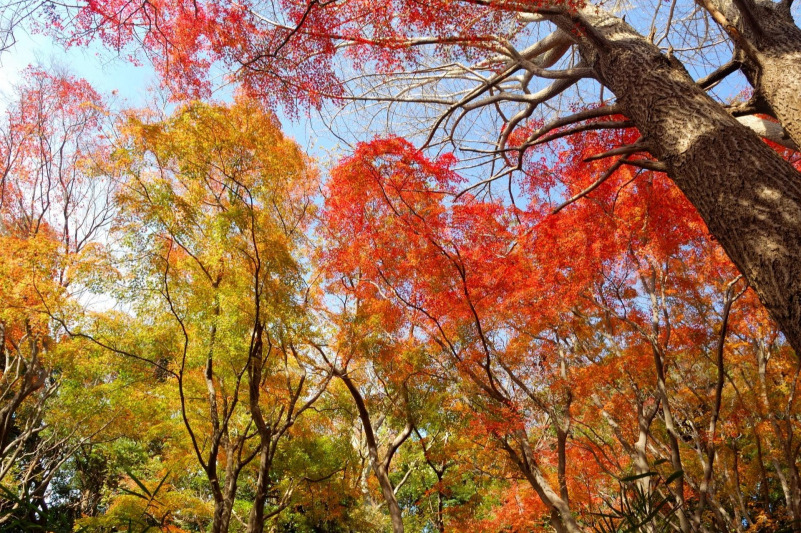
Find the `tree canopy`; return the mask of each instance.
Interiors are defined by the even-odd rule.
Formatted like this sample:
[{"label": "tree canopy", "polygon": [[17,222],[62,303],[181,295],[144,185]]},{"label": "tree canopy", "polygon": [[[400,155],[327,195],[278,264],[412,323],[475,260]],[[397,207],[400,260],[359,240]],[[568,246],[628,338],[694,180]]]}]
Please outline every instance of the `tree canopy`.
[{"label": "tree canopy", "polygon": [[[801,366],[801,37],[792,1],[744,0],[597,2],[506,0],[313,0],[251,1],[105,0],[68,3],[21,0],[0,6],[0,53],[11,54],[20,31],[43,31],[66,47],[98,46],[155,68],[166,99],[126,108],[61,66],[29,66],[9,93],[0,131],[0,530],[12,532],[509,532],[764,532],[801,530],[801,487],[798,389]],[[282,131],[281,121],[314,115],[345,145],[316,160]]]}]

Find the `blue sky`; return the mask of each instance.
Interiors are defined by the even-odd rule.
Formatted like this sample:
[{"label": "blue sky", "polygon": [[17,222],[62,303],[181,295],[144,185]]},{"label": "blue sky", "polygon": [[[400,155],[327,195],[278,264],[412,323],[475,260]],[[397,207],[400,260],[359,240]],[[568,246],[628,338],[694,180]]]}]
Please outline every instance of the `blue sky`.
[{"label": "blue sky", "polygon": [[18,32],[16,45],[3,53],[0,57],[0,90],[7,95],[14,84],[20,79],[21,73],[28,65],[37,64],[46,65],[56,63],[66,66],[76,76],[86,78],[99,91],[108,94],[117,89],[120,98],[126,100],[131,106],[143,102],[142,97],[148,85],[155,83],[155,74],[149,66],[136,66],[121,59],[110,57],[107,52],[101,56],[96,48],[73,48],[66,50],[56,44],[47,36]]}]

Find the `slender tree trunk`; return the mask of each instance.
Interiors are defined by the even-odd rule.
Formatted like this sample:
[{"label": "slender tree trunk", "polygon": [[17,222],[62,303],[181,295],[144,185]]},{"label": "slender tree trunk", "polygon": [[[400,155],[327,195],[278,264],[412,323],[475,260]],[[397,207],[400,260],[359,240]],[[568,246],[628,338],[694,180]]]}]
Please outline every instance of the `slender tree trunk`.
[{"label": "slender tree trunk", "polygon": [[372,423],[363,398],[357,387],[346,373],[338,370],[333,371],[341,379],[348,389],[355,402],[363,427],[372,469],[379,483],[390,517],[393,533],[404,533],[404,527],[402,516],[402,511],[397,501],[389,476],[389,468],[394,451],[408,438],[412,430],[411,426],[407,426],[391,445],[383,460],[379,455],[378,446],[373,429]]},{"label": "slender tree trunk", "polygon": [[[442,491],[438,488],[437,497],[437,516],[436,521],[437,529],[440,533],[444,533],[445,531],[443,513],[444,510],[442,496]],[[441,486],[442,481],[442,477],[438,477],[438,482]]]},{"label": "slender tree trunk", "polygon": [[[661,355],[654,349],[654,355],[658,362],[657,381],[659,391],[661,398],[663,413],[663,417],[668,436],[671,462],[672,467],[675,472],[683,471],[683,466],[680,452],[678,435],[673,416],[669,403],[669,397],[664,376],[664,369],[661,363]],[[690,530],[690,523],[685,509],[684,488],[684,477],[680,476],[674,481],[675,485],[674,492],[678,509],[677,513],[679,518],[680,526],[682,533],[688,533]]]},{"label": "slender tree trunk", "polygon": [[271,470],[272,462],[272,456],[268,440],[266,444],[262,443],[259,453],[259,470],[254,497],[254,501],[249,515],[247,527],[247,533],[260,533],[264,530],[265,520],[265,516],[264,512],[269,484],[269,474]]},{"label": "slender tree trunk", "polygon": [[789,493],[790,497],[789,506],[791,510],[791,514],[794,520],[801,520],[801,477],[795,461],[794,451],[789,437],[785,444],[784,449],[789,481]]},{"label": "slender tree trunk", "polygon": [[[5,404],[0,407],[0,457],[6,456],[3,452],[9,441],[13,440],[10,436],[15,423],[18,409],[26,399],[44,386],[47,373],[41,363],[39,357],[39,339],[26,325],[30,349],[30,360],[25,360],[22,352],[18,351],[14,364],[22,375],[15,393]],[[0,376],[0,392],[6,397],[15,384],[12,376],[13,372],[8,372],[8,376]]]},{"label": "slender tree trunk", "polygon": [[402,511],[398,503],[394,493],[394,489],[390,481],[388,472],[384,465],[378,462],[377,453],[374,461],[371,453],[371,461],[373,464],[373,470],[379,482],[388,510],[390,517],[393,533],[404,533],[404,527],[402,517]]},{"label": "slender tree trunk", "polygon": [[[572,422],[571,413],[571,406],[573,398],[572,391],[569,386],[564,386],[563,392],[565,399],[562,409],[563,412],[557,416],[552,416],[557,437],[558,470],[557,470],[560,492],[560,496],[568,506],[570,502],[567,481],[567,461],[566,446]],[[567,358],[565,351],[560,344],[558,347],[558,351],[560,362],[560,376],[564,384],[568,383]]]},{"label": "slender tree trunk", "polygon": [[[699,497],[694,519],[694,529],[703,528],[702,521],[703,514],[711,487],[714,465],[717,453],[715,442],[718,422],[722,404],[722,397],[725,377],[724,360],[724,351],[727,332],[729,315],[735,298],[733,294],[733,281],[727,288],[724,298],[724,305],[716,352],[716,362],[717,376],[712,411],[707,432],[707,441],[705,453],[707,459],[703,459],[703,450],[699,450],[703,467],[703,477],[699,487]],[[735,479],[739,482],[739,474],[737,468],[737,456],[735,451]],[[739,495],[739,484],[737,488]]]},{"label": "slender tree trunk", "polygon": [[569,496],[566,471],[567,467],[566,445],[568,434],[557,422],[556,424],[558,464],[557,473],[560,493],[560,497],[569,505]]},{"label": "slender tree trunk", "polygon": [[273,427],[267,424],[261,409],[260,402],[264,351],[263,334],[263,327],[260,323],[255,326],[253,341],[250,352],[248,364],[249,390],[249,404],[252,418],[259,434],[259,459],[258,474],[253,504],[248,518],[247,533],[262,533],[265,523],[265,516],[264,512],[270,481],[270,472],[272,467],[273,451]]},{"label": "slender tree trunk", "polygon": [[514,438],[520,443],[520,454],[505,440],[500,441],[509,456],[516,465],[542,501],[551,510],[551,523],[557,532],[578,533],[582,531],[572,514],[568,503],[553,488],[541,471],[534,456],[533,452],[528,444],[528,436],[522,431],[517,433]]},{"label": "slender tree trunk", "polygon": [[215,497],[211,533],[226,533],[228,532],[236,491],[237,489],[235,476],[226,476],[223,488]]},{"label": "slender tree trunk", "polygon": [[793,433],[785,434],[775,416],[774,409],[768,394],[767,369],[769,358],[768,352],[761,348],[757,352],[758,373],[760,384],[760,394],[763,405],[778,445],[781,449],[784,456],[784,461],[787,468],[787,476],[781,466],[774,458],[774,467],[781,482],[785,498],[786,505],[789,510],[793,520],[801,520],[801,484],[799,480],[799,472],[795,462],[795,455],[793,445]]},{"label": "slender tree trunk", "polygon": [[[449,466],[447,461],[443,461],[438,467],[430,456],[429,449],[426,445],[425,440],[415,427],[415,432],[417,435],[422,448],[425,461],[437,477],[437,512],[435,522],[436,530],[441,533],[445,532],[444,520],[443,483],[444,476]],[[448,440],[446,434],[445,443]]]},{"label": "slender tree trunk", "polygon": [[[741,512],[741,517],[745,519],[749,527],[753,526],[753,522],[751,519],[746,506],[744,500],[741,488],[741,482],[739,472],[739,451],[737,448],[733,448],[733,468],[735,492],[737,497],[737,502]],[[742,522],[738,517],[738,522]]]},{"label": "slender tree trunk", "polygon": [[[658,405],[646,412],[642,399],[638,397],[637,402],[638,438],[633,448],[634,452],[635,475],[641,475],[651,471],[647,455],[648,441],[648,437],[651,425],[658,410]],[[651,492],[651,478],[646,476],[637,480],[637,483],[644,494],[649,495]],[[655,529],[654,524],[650,522],[644,525],[643,530],[648,533],[652,533]]]},{"label": "slender tree trunk", "polygon": [[769,480],[764,462],[761,444],[761,438],[755,426],[752,431],[756,445],[757,455],[761,475],[760,490],[762,496],[764,509],[768,509],[770,502],[770,497]]},{"label": "slender tree trunk", "polygon": [[584,60],[592,66],[598,79],[615,94],[625,113],[637,126],[649,151],[665,165],[668,174],[699,212],[711,232],[754,289],[797,353],[801,355],[801,174],[699,88],[679,61],[663,54],[625,22],[594,7],[586,7],[575,17],[564,15],[549,17],[567,32],[580,26],[579,48]]},{"label": "slender tree trunk", "polygon": [[785,498],[786,505],[788,509],[791,509],[792,502],[792,498],[791,494],[790,487],[784,474],[782,470],[782,467],[776,459],[773,459],[773,465],[780,482]]}]

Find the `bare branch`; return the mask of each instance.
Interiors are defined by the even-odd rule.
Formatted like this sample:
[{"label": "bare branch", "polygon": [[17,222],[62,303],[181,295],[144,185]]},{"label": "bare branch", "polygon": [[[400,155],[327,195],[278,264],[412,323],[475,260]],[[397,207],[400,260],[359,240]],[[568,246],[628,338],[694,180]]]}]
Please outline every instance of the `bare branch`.
[{"label": "bare branch", "polygon": [[625,156],[648,150],[643,142],[638,141],[630,145],[627,145],[615,148],[602,153],[587,157],[582,161],[586,162],[590,162],[614,156],[623,155]]},{"label": "bare branch", "polygon": [[611,177],[624,163],[625,157],[619,159],[594,182],[588,187],[579,193],[575,195],[558,206],[550,214],[556,214],[567,206],[588,195]]},{"label": "bare branch", "polygon": [[728,76],[737,71],[741,66],[741,62],[737,60],[733,59],[728,62],[706,76],[700,79],[696,82],[699,87],[706,90],[711,89]]}]

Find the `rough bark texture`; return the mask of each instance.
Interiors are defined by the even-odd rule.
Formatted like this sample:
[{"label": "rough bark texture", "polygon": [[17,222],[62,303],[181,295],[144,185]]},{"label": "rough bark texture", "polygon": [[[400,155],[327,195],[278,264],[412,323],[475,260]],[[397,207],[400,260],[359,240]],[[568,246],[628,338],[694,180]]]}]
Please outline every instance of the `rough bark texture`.
[{"label": "rough bark texture", "polygon": [[664,55],[626,23],[595,8],[585,8],[579,17],[552,17],[564,30],[583,25],[579,46],[585,61],[592,65],[599,80],[613,92],[639,130],[651,153],[667,165],[667,173],[698,210],[711,232],[747,279],[773,317],[779,324],[796,353],[801,354],[801,174],[699,88],[677,60]]},{"label": "rough bark texture", "polygon": [[[796,146],[801,146],[801,30],[795,25],[788,8],[770,1],[734,0],[715,0],[714,4],[734,26],[743,45],[751,50],[742,50],[740,54],[743,65],[742,70],[754,88],[756,96],[765,100]],[[737,46],[737,38],[732,38]]]}]

